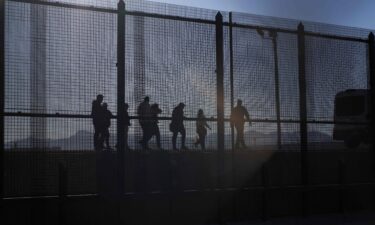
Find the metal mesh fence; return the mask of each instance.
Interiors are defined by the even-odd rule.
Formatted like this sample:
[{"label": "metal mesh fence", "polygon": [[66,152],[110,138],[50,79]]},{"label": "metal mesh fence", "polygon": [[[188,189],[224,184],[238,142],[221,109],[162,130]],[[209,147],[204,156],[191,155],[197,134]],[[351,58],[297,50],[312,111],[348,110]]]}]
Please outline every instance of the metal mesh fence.
[{"label": "metal mesh fence", "polygon": [[[110,144],[116,146],[117,84],[117,1],[86,1],[80,2],[94,7],[72,7],[76,1],[64,1],[67,5],[53,5],[53,0],[30,3],[7,0],[6,5],[5,70],[5,125],[4,148],[11,159],[16,160],[16,153],[20,152],[22,160],[30,166],[15,169],[11,162],[4,167],[9,171],[6,178],[7,187],[4,192],[9,196],[24,195],[57,194],[57,162],[66,162],[75,175],[70,178],[78,181],[69,189],[70,193],[91,193],[96,191],[94,176],[95,172],[94,131],[90,114],[92,103],[97,94],[103,94],[109,109],[116,117],[111,119]],[[186,144],[190,151],[202,151],[200,147],[193,144],[197,138],[196,126],[197,112],[202,108],[211,128],[206,136],[206,152],[218,152],[217,88],[215,19],[216,11],[140,1],[126,1],[125,35],[125,100],[129,105],[130,122],[128,145],[137,153],[141,148],[142,131],[137,116],[137,108],[145,96],[150,96],[150,104],[157,103],[162,110],[158,124],[161,136],[161,148],[167,151],[172,151],[172,134],[169,128],[173,109],[181,102],[185,103]],[[249,112],[253,126],[244,125],[244,139],[247,146],[243,151],[273,150],[296,151],[301,150],[299,71],[297,21],[236,13],[233,14],[233,24],[229,23],[229,13],[223,13],[224,19],[224,134],[226,151],[233,151],[237,133],[230,125],[232,106],[240,98]],[[360,39],[365,37],[366,30],[311,23],[306,22],[305,47],[308,135],[308,146],[310,150],[347,150],[345,139],[334,136],[335,131],[349,128],[337,125],[335,98],[340,94],[351,89],[368,91],[369,87],[368,62],[368,42]],[[20,186],[16,178],[20,174],[25,174],[36,164],[41,164],[31,175],[29,189]],[[368,131],[368,120],[361,117],[351,121],[354,130]],[[151,149],[157,149],[156,141],[154,136],[149,142]],[[82,164],[74,161],[85,154],[89,155]],[[313,32],[338,35],[332,38]],[[360,145],[361,149],[367,151],[370,145]],[[343,40],[349,36],[356,37],[349,40]],[[179,136],[177,146],[182,146]],[[81,183],[77,180],[87,181],[87,185]],[[43,187],[43,182],[51,186]]]},{"label": "metal mesh fence", "polygon": [[[275,83],[273,65],[273,48],[268,39],[263,39],[255,30],[242,28],[233,28],[233,79],[234,93],[233,95],[235,100],[239,99],[243,101],[243,106],[246,107],[250,115],[251,119],[276,120],[275,101]],[[268,123],[257,123],[250,127],[245,124],[245,143],[251,147],[262,145],[275,145],[273,138],[268,135],[273,132],[274,124]]]},{"label": "metal mesh fence", "polygon": [[[158,103],[162,113],[158,117],[170,117],[174,108],[181,102],[185,103],[184,116],[190,118],[196,118],[198,110],[202,109],[207,118],[216,117],[216,96],[215,51],[211,51],[215,46],[215,29],[214,25],[163,19],[159,19],[136,16],[126,16],[126,86],[126,101],[130,104],[129,113],[135,115],[138,106],[146,95],[150,97],[150,104]],[[132,148],[139,148],[138,142],[141,138],[140,127],[138,121],[134,120],[129,135],[129,141]],[[159,124],[161,136],[163,137],[162,146],[170,146],[172,134],[169,130],[169,121],[161,121]],[[192,140],[195,136],[195,122],[185,122],[185,127],[187,131],[187,137]],[[211,133],[218,133],[213,128]],[[210,125],[215,128],[214,124]]]},{"label": "metal mesh fence", "polygon": [[[361,110],[357,104],[349,99],[357,95],[365,90],[369,90],[368,61],[367,52],[368,50],[367,43],[307,36],[306,39],[306,72],[307,94],[307,111],[308,121],[311,122],[308,126],[308,139],[311,150],[336,149],[341,145],[344,149],[343,140],[353,139],[360,135],[364,137],[368,136],[369,129],[369,113],[368,109],[363,109],[357,114],[346,114],[350,108],[357,108]],[[340,102],[339,95],[346,95],[341,101],[346,101],[345,108],[340,107]],[[358,124],[332,124],[335,122],[349,122]],[[313,124],[320,121],[328,122],[325,124]],[[368,98],[369,94],[364,94],[362,98]],[[369,105],[363,101],[362,106]],[[339,133],[336,138],[333,133]],[[368,123],[367,125],[360,124],[361,123]],[[368,145],[362,147],[369,148]]]},{"label": "metal mesh fence", "polygon": [[[281,18],[244,13],[233,13],[233,20],[238,23],[243,24],[248,24],[256,26],[265,27],[295,30],[298,25],[301,21],[291,19]],[[338,37],[351,37],[362,38],[366,39],[369,34],[369,30],[361,28],[357,28],[337,25],[306,21],[302,21],[305,27],[305,31],[307,32],[325,34],[334,35]]]},{"label": "metal mesh fence", "polygon": [[[93,128],[90,114],[92,102],[99,93],[103,94],[110,110],[116,114],[117,38],[117,15],[92,11],[10,1],[6,1],[5,52],[5,112],[8,116],[4,117],[5,125],[4,148],[6,152],[5,161],[4,192],[5,196],[25,196],[54,195],[58,194],[58,164],[63,163],[70,169],[68,194],[96,193],[95,162],[95,154],[88,152],[93,150]],[[115,144],[116,120],[112,120],[111,133],[111,142]]]},{"label": "metal mesh fence", "polygon": [[306,41],[306,63],[307,93],[308,119],[313,120],[328,120],[332,121],[334,116],[334,103],[335,97],[339,92],[351,89],[368,89],[368,77],[367,44],[358,42],[334,40],[316,37],[311,37],[307,36]]},{"label": "metal mesh fence", "polygon": [[[61,148],[65,150],[87,150],[92,149],[92,141],[86,137],[79,137],[86,132],[92,132],[91,120],[79,117],[90,115],[92,101],[99,93],[103,94],[110,110],[116,114],[116,72],[117,18],[115,14],[102,13],[73,9],[15,2],[9,1],[7,5],[6,43],[5,112],[16,113],[20,116],[25,112],[33,115],[6,119],[5,138],[6,147],[13,146],[40,148]],[[78,117],[75,119],[63,118],[49,119],[48,115],[57,116],[61,114]],[[62,143],[58,146],[41,144],[55,141],[55,139]],[[79,144],[69,144],[69,139],[82,140]],[[28,147],[26,143],[32,143]]]}]

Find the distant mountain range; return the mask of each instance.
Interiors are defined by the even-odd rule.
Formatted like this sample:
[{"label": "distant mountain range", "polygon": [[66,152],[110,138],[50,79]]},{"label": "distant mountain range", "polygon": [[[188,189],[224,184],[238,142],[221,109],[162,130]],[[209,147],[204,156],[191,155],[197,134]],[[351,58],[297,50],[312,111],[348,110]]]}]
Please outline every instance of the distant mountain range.
[{"label": "distant mountain range", "polygon": [[[31,149],[34,145],[35,147],[42,146],[50,150],[93,150],[93,132],[85,130],[80,130],[72,136],[66,138],[41,140],[30,138],[22,139],[15,141],[5,143],[5,149],[20,149],[24,150]],[[250,131],[245,133],[245,139],[247,144],[251,146],[255,145],[259,146],[264,145],[277,145],[277,132],[263,133],[254,131]],[[309,142],[332,142],[332,137],[328,134],[316,131],[310,131],[308,134]],[[299,132],[285,132],[281,134],[282,144],[299,144],[300,136]],[[216,133],[210,133],[206,138],[206,144],[207,148],[215,148],[217,141],[217,137]],[[130,134],[129,137],[129,144],[131,148],[139,148],[140,146],[138,143],[141,137]],[[171,148],[171,133],[167,136],[162,134],[161,140],[163,148],[167,149]],[[114,146],[116,142],[116,134],[112,133],[110,139],[111,146]],[[187,137],[186,140],[187,146],[191,146],[195,139],[195,137]],[[230,146],[231,140],[231,135],[227,134],[225,137],[226,146]],[[155,147],[155,141],[153,138],[150,142],[150,147]]]}]

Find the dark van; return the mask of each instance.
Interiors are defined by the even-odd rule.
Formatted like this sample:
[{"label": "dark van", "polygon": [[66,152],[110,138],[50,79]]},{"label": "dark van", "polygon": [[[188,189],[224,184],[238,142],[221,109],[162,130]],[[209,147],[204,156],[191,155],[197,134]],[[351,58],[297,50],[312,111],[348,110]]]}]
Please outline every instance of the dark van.
[{"label": "dark van", "polygon": [[335,97],[334,114],[334,121],[335,123],[333,133],[333,140],[343,140],[348,148],[354,148],[358,147],[362,143],[369,143],[371,138],[370,135],[371,108],[370,101],[370,91],[366,89],[351,89],[337,93]]}]

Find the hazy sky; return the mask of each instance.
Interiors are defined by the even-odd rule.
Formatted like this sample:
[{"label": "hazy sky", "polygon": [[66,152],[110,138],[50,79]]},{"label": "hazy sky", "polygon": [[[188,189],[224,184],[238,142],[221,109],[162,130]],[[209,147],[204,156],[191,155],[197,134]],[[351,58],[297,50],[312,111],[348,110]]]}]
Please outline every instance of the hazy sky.
[{"label": "hazy sky", "polygon": [[375,0],[154,0],[157,2],[171,3],[179,5],[184,5],[203,8],[250,13],[261,15],[280,17],[293,19],[327,23],[346,26],[366,28],[375,30]]}]

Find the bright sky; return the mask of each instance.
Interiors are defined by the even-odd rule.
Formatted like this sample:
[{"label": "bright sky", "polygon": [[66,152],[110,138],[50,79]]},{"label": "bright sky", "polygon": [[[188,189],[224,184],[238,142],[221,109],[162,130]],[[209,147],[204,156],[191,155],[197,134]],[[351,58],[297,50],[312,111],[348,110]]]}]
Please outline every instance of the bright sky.
[{"label": "bright sky", "polygon": [[327,23],[332,24],[364,28],[375,30],[375,0],[151,0],[153,1],[183,5],[217,10],[243,12],[248,13],[301,20]]}]

